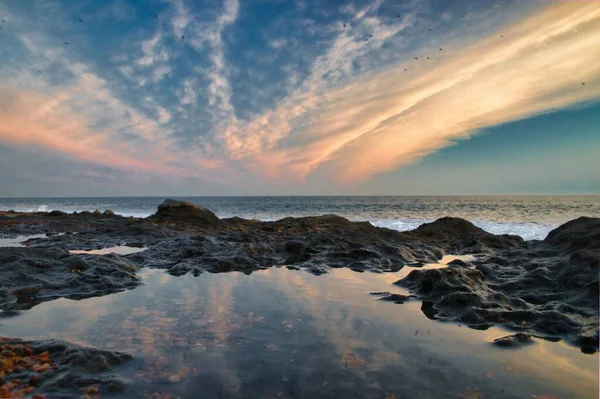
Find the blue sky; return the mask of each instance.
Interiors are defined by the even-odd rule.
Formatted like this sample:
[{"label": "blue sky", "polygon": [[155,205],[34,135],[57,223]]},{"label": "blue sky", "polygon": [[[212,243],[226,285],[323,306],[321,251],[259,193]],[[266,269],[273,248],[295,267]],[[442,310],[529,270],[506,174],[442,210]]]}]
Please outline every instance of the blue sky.
[{"label": "blue sky", "polygon": [[3,55],[0,65],[0,196],[136,195],[435,194],[600,193],[600,39],[600,2],[477,1],[289,1],[81,0],[8,0],[0,3],[0,43]]}]

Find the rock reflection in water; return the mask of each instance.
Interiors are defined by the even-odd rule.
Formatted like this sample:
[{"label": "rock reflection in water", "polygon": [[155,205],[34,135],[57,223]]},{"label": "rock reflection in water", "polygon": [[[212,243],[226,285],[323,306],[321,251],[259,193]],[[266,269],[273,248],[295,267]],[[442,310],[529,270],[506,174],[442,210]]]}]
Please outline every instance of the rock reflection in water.
[{"label": "rock reflection in water", "polygon": [[259,398],[292,397],[411,397],[428,398],[453,397],[516,398],[549,395],[560,397],[597,397],[597,355],[584,356],[574,347],[533,339],[533,344],[516,351],[501,351],[488,343],[507,333],[496,328],[480,331],[462,328],[452,323],[433,322],[423,317],[421,301],[411,300],[400,306],[379,300],[368,293],[397,289],[389,283],[398,279],[400,273],[390,274],[355,273],[344,268],[319,277],[280,268],[246,275],[238,273],[212,275],[172,277],[160,271],[144,271],[145,285],[134,290],[104,297],[80,301],[60,300],[46,303],[10,319],[3,319],[3,334],[33,338],[59,338],[134,354],[135,364],[122,377],[131,379],[125,397],[151,397],[156,392],[173,397],[255,397]]}]

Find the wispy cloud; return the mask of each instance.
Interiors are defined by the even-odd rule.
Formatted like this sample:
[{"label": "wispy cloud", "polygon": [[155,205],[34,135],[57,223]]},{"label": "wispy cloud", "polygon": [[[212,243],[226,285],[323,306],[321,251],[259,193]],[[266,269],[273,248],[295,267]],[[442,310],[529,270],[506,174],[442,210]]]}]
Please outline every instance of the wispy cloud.
[{"label": "wispy cloud", "polygon": [[[339,182],[351,184],[365,179],[372,175],[410,164],[430,153],[476,133],[480,129],[588,100],[600,96],[600,49],[600,4],[554,4],[498,34],[467,44],[465,49],[455,49],[435,55],[435,61],[407,62],[393,66],[379,73],[355,77],[348,82],[343,81],[350,71],[347,64],[362,53],[355,39],[342,33],[328,52],[313,63],[312,72],[299,89],[273,110],[265,113],[241,127],[227,131],[223,136],[231,157],[242,160],[254,171],[274,178],[289,179],[291,175],[301,179],[318,170]],[[359,10],[354,20],[368,19],[374,32],[373,41],[393,35],[396,28],[377,27],[375,18],[368,17],[369,10]],[[343,82],[330,88],[331,82]]]},{"label": "wispy cloud", "polygon": [[214,22],[207,25],[196,25],[194,35],[191,41],[192,46],[198,51],[204,51],[206,46],[208,47],[211,66],[207,71],[207,78],[209,79],[208,92],[209,97],[208,99],[209,105],[215,107],[216,113],[216,120],[221,121],[231,121],[235,118],[234,109],[231,103],[231,91],[228,76],[229,71],[227,65],[225,57],[225,43],[223,37],[224,30],[230,25],[234,23],[237,17],[239,9],[239,4],[238,0],[228,0],[224,2],[223,9]]}]

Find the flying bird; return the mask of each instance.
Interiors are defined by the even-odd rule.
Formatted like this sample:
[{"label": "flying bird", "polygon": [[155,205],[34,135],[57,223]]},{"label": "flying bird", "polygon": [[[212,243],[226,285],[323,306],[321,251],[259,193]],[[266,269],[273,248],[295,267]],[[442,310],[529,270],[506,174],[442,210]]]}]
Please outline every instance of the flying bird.
[{"label": "flying bird", "polygon": [[400,14],[397,14],[397,18],[400,18]]},{"label": "flying bird", "polygon": [[70,43],[68,42],[64,42],[65,45],[68,45]]},{"label": "flying bird", "polygon": [[407,69],[404,69],[404,71],[407,71]]},{"label": "flying bird", "polygon": [[344,29],[346,26],[347,28],[347,24],[343,24]]},{"label": "flying bird", "polygon": [[443,49],[444,48],[440,48],[439,51],[442,51]]},{"label": "flying bird", "polygon": [[418,61],[418,57],[414,57],[416,61],[417,59]]},{"label": "flying bird", "polygon": [[585,82],[582,82],[582,85],[585,85]]},{"label": "flying bird", "polygon": [[432,31],[432,29],[428,29],[428,31]]},{"label": "flying bird", "polygon": [[80,18],[78,18],[79,22],[82,23],[83,23],[83,20]]},{"label": "flying bird", "polygon": [[369,36],[371,39],[373,37],[371,33]]},{"label": "flying bird", "polygon": [[153,14],[155,19],[157,20],[158,19],[158,15],[155,13]]},{"label": "flying bird", "polygon": [[430,59],[430,57],[427,57],[427,59]]}]

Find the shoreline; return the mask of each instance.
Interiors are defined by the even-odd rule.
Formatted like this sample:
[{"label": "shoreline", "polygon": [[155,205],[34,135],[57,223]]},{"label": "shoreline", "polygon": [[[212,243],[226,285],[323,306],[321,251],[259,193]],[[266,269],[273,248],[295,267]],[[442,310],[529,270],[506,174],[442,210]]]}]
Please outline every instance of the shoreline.
[{"label": "shoreline", "polygon": [[[367,222],[353,222],[335,215],[283,219],[269,222],[234,217],[221,219],[208,209],[189,203],[167,200],[148,218],[121,217],[109,211],[68,214],[62,212],[34,213],[0,212],[0,236],[44,234],[9,247],[0,247],[0,313],[17,314],[56,298],[79,299],[101,296],[138,287],[142,283],[138,273],[143,268],[162,269],[173,276],[236,272],[247,274],[273,267],[285,267],[320,275],[337,268],[347,268],[354,272],[393,273],[410,266],[411,272],[393,284],[410,291],[411,295],[402,297],[384,292],[374,296],[365,295],[365,300],[385,300],[401,306],[407,302],[418,302],[425,317],[463,323],[472,329],[483,330],[495,325],[507,328],[515,333],[495,345],[514,347],[527,345],[534,336],[552,341],[564,340],[580,348],[585,354],[598,351],[598,280],[600,244],[600,219],[581,217],[557,227],[543,240],[526,241],[516,235],[492,235],[464,219],[442,218],[405,232],[376,227]],[[126,255],[75,253],[69,251],[86,251],[120,246],[141,249]],[[444,255],[470,255],[435,268],[423,267],[429,264],[439,264]]]}]

